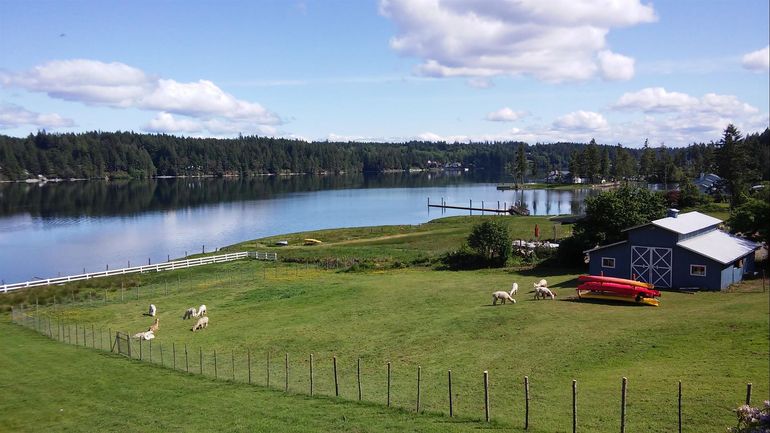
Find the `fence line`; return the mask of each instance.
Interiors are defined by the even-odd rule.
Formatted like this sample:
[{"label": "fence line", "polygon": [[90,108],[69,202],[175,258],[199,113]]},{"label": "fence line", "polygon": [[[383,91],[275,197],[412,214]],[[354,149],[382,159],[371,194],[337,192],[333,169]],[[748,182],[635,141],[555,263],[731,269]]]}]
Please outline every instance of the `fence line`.
[{"label": "fence line", "polygon": [[172,261],[150,265],[123,268],[90,273],[43,279],[0,285],[0,292],[5,293],[25,288],[58,284],[110,276],[149,272],[155,271],[156,272],[180,269],[209,264],[220,263],[248,258],[273,261],[277,261],[277,253],[271,252],[238,252],[197,258]]},{"label": "fence line", "polygon": [[[32,314],[22,308],[13,307],[11,313],[12,320],[15,324],[29,328],[54,340],[73,345],[70,330],[74,325],[75,333],[75,345],[80,346],[80,331],[82,331],[83,346],[90,349],[114,352],[135,360],[153,363],[152,352],[152,341],[149,341],[149,361],[143,354],[142,340],[139,341],[139,348],[132,350],[131,336],[125,332],[108,330],[107,348],[103,344],[101,338],[104,329],[99,327],[100,343],[98,349],[95,343],[95,338],[97,330],[93,324],[90,328],[91,346],[88,346],[88,327],[81,323],[61,323],[57,320],[57,332],[52,331],[51,317],[46,315]],[[483,414],[471,415],[468,419],[480,419],[488,422],[492,420],[490,408],[492,403],[488,371],[483,371],[483,381],[479,387],[483,394]],[[213,360],[207,361],[209,372],[204,367],[204,349],[199,347],[198,371],[200,375],[212,375],[217,380],[221,372],[217,360],[217,351],[213,350]],[[194,365],[190,366],[190,361],[195,362],[195,357],[189,358],[187,344],[184,344],[185,365],[177,368],[175,342],[171,342],[172,348],[172,363],[169,368],[195,375]],[[530,417],[530,381],[528,376],[524,376],[522,386],[525,400],[524,413],[524,430],[529,430],[531,426]],[[626,426],[627,378],[623,376],[621,386],[620,430],[624,433]],[[252,368],[251,349],[245,349],[244,365],[239,361],[239,370],[243,374],[245,369],[248,375],[238,381],[252,384]],[[577,381],[573,379],[571,384],[572,398],[571,424],[573,433],[577,432]],[[452,418],[455,414],[453,401],[452,370],[447,370],[448,400],[448,416]],[[421,367],[417,365],[416,412],[421,413],[421,386],[423,381]],[[332,363],[333,391],[336,397],[340,396],[338,379],[337,356],[330,359]],[[677,413],[678,431],[682,432],[682,381],[678,382],[678,390]],[[391,362],[387,361],[387,400],[379,403],[391,407]],[[358,388],[358,400],[362,401],[361,382],[361,357],[356,360],[355,372]],[[310,382],[309,396],[314,396],[314,357],[311,353],[309,358]],[[286,378],[283,387],[284,392],[289,392],[289,353],[285,353],[284,373]],[[236,381],[236,358],[234,349],[231,354],[231,380]],[[269,376],[270,370],[270,351],[268,351],[266,388],[270,388]],[[752,384],[747,382],[746,404],[750,404]],[[160,345],[160,365],[165,367],[163,346]],[[60,326],[69,332],[59,332]],[[355,401],[353,396],[345,400]],[[295,393],[304,394],[304,392],[294,390]],[[228,376],[224,373],[223,380]]]}]

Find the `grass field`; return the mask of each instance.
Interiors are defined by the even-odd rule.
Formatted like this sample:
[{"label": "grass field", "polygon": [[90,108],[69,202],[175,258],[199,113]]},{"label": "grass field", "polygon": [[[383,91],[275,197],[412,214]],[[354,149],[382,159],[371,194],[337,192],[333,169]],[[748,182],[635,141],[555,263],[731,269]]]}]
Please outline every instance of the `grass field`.
[{"label": "grass field", "polygon": [[[29,402],[55,384],[62,390],[92,381],[109,384],[111,368],[129,376],[120,386],[126,400],[148,398],[141,375],[150,374],[170,389],[204,388],[209,394],[222,396],[230,405],[222,410],[246,413],[267,413],[273,430],[425,431],[476,430],[484,427],[482,371],[489,370],[493,428],[521,430],[524,419],[523,376],[529,376],[531,384],[530,432],[571,432],[571,381],[578,380],[578,423],[581,431],[618,431],[621,376],[629,378],[627,431],[667,432],[676,430],[677,383],[683,381],[685,431],[721,431],[734,424],[732,409],[744,400],[746,382],[753,382],[755,402],[768,397],[768,294],[749,283],[733,293],[663,294],[660,308],[571,302],[578,270],[550,269],[494,269],[458,272],[438,271],[426,266],[396,267],[394,262],[419,263],[458,245],[478,219],[452,218],[421,226],[354,229],[295,234],[247,243],[249,249],[272,244],[275,239],[299,240],[308,237],[325,240],[322,246],[280,248],[279,254],[302,262],[337,256],[366,257],[388,265],[360,272],[329,270],[300,263],[236,262],[137,277],[139,300],[134,289],[127,290],[121,303],[118,281],[92,281],[114,287],[103,300],[41,309],[41,313],[71,326],[76,322],[88,330],[113,328],[133,333],[146,329],[152,320],[141,315],[150,302],[158,306],[161,329],[153,345],[156,366],[161,344],[165,351],[164,365],[169,366],[170,346],[176,347],[177,369],[184,369],[182,348],[188,346],[190,371],[199,372],[202,352],[204,374],[213,378],[214,350],[218,353],[218,376],[248,382],[247,356],[251,356],[252,382],[263,387],[267,379],[267,353],[271,354],[270,387],[284,389],[284,354],[289,353],[289,390],[294,393],[309,392],[309,355],[314,355],[314,392],[333,397],[332,356],[337,356],[342,399],[357,400],[356,361],[361,357],[363,405],[282,395],[274,391],[202,379],[46,341],[5,325],[0,338],[19,348],[1,354],[6,376],[26,378],[32,364],[41,390],[15,384],[13,391]],[[187,391],[168,392],[162,430],[178,430],[188,415],[213,417],[217,409],[189,396]],[[202,332],[190,333],[191,322],[180,320],[185,308],[206,303],[212,325]],[[491,291],[508,289],[514,280],[521,286],[517,304],[491,307]],[[527,292],[538,279],[546,277],[559,296],[556,301],[534,301]],[[82,406],[102,414],[104,396],[95,391],[81,393]],[[447,370],[452,369],[456,421],[448,421]],[[512,229],[525,235],[539,218],[510,218]],[[418,365],[422,370],[421,407],[427,414],[416,418],[406,412],[416,408]],[[392,362],[392,403],[397,409],[386,409],[386,362]],[[19,425],[14,406],[0,412],[0,425]],[[341,413],[358,412],[362,421],[337,428]],[[254,430],[254,424],[228,424],[227,430]],[[263,401],[238,403],[246,396],[257,393]],[[108,421],[120,426],[119,414],[107,414]],[[90,430],[111,428],[95,423]],[[301,407],[283,414],[295,402]],[[47,386],[46,376],[58,378]]]}]

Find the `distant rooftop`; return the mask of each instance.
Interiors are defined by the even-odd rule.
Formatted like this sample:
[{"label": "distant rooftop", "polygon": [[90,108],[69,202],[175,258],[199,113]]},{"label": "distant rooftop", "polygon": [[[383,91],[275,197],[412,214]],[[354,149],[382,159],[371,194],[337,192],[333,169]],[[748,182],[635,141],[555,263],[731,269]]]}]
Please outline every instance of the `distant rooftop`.
[{"label": "distant rooftop", "polygon": [[736,237],[719,230],[714,230],[707,233],[686,240],[676,244],[681,247],[717,261],[723,264],[727,264],[742,257],[755,250],[759,245],[748,240]]},{"label": "distant rooftop", "polygon": [[719,224],[723,221],[696,211],[688,212],[689,213],[680,214],[676,217],[668,217],[655,220],[651,222],[653,225],[681,234],[685,234]]}]

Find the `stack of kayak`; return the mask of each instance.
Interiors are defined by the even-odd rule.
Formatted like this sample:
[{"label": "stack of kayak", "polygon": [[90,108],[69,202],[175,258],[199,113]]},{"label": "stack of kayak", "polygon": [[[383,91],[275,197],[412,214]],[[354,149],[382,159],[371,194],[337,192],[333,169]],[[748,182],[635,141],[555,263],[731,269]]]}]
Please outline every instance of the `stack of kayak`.
[{"label": "stack of kayak", "polygon": [[627,302],[642,304],[646,305],[659,306],[659,301],[655,298],[660,296],[660,292],[654,289],[652,284],[627,279],[590,275],[582,275],[577,278],[582,282],[577,289],[578,298],[583,299],[594,299]]}]

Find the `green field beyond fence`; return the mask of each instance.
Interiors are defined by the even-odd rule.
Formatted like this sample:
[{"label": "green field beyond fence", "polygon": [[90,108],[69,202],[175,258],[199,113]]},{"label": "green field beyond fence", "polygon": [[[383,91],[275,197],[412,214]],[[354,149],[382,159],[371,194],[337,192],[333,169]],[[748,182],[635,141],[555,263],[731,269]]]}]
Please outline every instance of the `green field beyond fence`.
[{"label": "green field beyond fence", "polygon": [[[681,418],[684,432],[721,431],[735,424],[733,409],[745,401],[747,383],[752,383],[754,403],[768,397],[768,294],[751,289],[744,293],[663,294],[659,308],[571,301],[577,274],[558,270],[541,271],[501,269],[460,272],[438,271],[425,267],[347,272],[314,266],[246,261],[145,276],[130,290],[114,290],[65,305],[50,303],[13,310],[13,320],[58,341],[102,351],[122,352],[127,357],[182,372],[228,381],[294,393],[392,408],[394,416],[404,411],[425,413],[431,424],[450,417],[475,429],[489,417],[490,427],[541,432],[567,432],[575,430],[588,432],[619,431],[623,421],[627,431],[676,432]],[[115,340],[118,332],[130,335],[147,329],[153,319],[142,315],[149,303],[157,304],[160,329],[155,341]],[[181,320],[186,308],[204,303],[208,306],[209,328],[190,333],[194,320]],[[518,304],[491,306],[491,291],[508,289],[514,280],[519,284]],[[547,278],[558,299],[536,302],[528,291],[539,278]],[[625,405],[622,396],[623,377],[627,378]],[[384,426],[372,426],[366,431],[388,431]],[[360,245],[371,252],[375,245]]]}]

